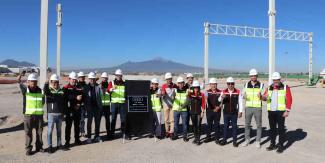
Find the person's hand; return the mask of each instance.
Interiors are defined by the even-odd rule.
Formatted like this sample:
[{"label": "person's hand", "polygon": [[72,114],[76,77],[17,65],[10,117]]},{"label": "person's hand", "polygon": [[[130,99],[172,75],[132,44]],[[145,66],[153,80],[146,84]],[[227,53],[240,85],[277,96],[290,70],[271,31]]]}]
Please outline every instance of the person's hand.
[{"label": "person's hand", "polygon": [[286,110],[283,114],[283,117],[288,117],[289,116],[289,112],[287,111]]},{"label": "person's hand", "polygon": [[215,109],[213,111],[215,112],[219,112],[220,108],[221,110],[220,106],[215,106]]},{"label": "person's hand", "polygon": [[223,100],[226,96],[227,95],[223,94],[221,96],[221,100]]},{"label": "person's hand", "polygon": [[238,118],[241,118],[242,116],[242,112],[239,112],[238,114]]},{"label": "person's hand", "polygon": [[203,118],[204,116],[204,111],[202,111],[200,117]]},{"label": "person's hand", "polygon": [[82,95],[78,95],[77,98],[78,101],[81,101],[82,99]]}]

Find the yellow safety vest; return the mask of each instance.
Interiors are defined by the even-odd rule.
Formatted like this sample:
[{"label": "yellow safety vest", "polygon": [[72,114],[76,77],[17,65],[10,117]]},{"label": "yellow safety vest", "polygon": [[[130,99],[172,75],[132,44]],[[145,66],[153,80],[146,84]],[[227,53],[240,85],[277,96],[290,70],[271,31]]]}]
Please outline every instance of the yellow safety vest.
[{"label": "yellow safety vest", "polygon": [[111,94],[111,103],[125,103],[125,86],[117,86],[117,87]]},{"label": "yellow safety vest", "polygon": [[109,106],[111,101],[110,98],[110,94],[107,92],[105,92],[105,93],[101,95],[102,105],[105,106]]},{"label": "yellow safety vest", "polygon": [[262,106],[262,102],[260,98],[258,96],[259,93],[263,93],[261,92],[263,89],[263,85],[261,82],[260,87],[261,88],[248,88],[248,84],[247,82],[245,87],[246,97],[246,107],[257,108],[261,108]]},{"label": "yellow safety vest", "polygon": [[155,112],[161,112],[162,105],[161,104],[160,98],[156,96],[158,95],[155,94],[151,94],[151,98],[152,110]]},{"label": "yellow safety vest", "polygon": [[43,98],[44,96],[43,91],[40,93],[30,93],[29,89],[27,87],[27,91],[25,95],[26,97],[26,107],[25,114],[28,115],[43,115],[44,113],[43,106],[44,106],[43,102]]},{"label": "yellow safety vest", "polygon": [[[285,111],[286,109],[286,85],[284,85],[284,89],[282,90],[278,90],[278,106],[277,110],[280,111]],[[271,109],[271,100],[273,91],[269,88],[268,93],[267,108],[268,111],[272,110]]]},{"label": "yellow safety vest", "polygon": [[188,110],[187,109],[186,107],[182,107],[183,104],[185,104],[187,98],[187,94],[186,91],[183,93],[179,93],[176,91],[175,99],[173,103],[173,107],[172,110],[175,111],[179,111],[183,112]]}]

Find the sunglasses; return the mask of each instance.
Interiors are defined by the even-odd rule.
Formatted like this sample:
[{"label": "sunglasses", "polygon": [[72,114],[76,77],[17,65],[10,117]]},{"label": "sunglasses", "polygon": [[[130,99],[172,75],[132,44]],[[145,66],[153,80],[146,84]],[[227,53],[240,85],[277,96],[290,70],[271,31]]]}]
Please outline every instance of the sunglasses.
[{"label": "sunglasses", "polygon": [[235,83],[227,83],[227,85],[235,85]]}]

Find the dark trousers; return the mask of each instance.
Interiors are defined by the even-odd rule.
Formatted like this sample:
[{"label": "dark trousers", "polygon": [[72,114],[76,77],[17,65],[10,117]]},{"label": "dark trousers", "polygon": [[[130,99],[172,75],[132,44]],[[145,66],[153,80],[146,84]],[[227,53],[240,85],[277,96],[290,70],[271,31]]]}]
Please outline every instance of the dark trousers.
[{"label": "dark trousers", "polygon": [[213,130],[214,124],[216,127],[214,128],[215,134],[216,141],[217,140],[219,140],[220,136],[220,124],[221,112],[219,112],[207,111],[206,115],[207,121],[207,137],[210,137]]},{"label": "dark trousers", "polygon": [[223,140],[226,141],[228,136],[228,129],[231,123],[232,129],[233,144],[234,143],[238,142],[237,141],[237,119],[238,115],[236,114],[228,114],[224,113],[223,116],[224,114],[224,131]]},{"label": "dark trousers", "polygon": [[75,142],[78,141],[79,141],[80,127],[81,111],[79,110],[75,111],[74,110],[71,114],[69,113],[66,114],[66,119],[65,117],[66,122],[65,135],[65,142],[66,144],[70,144],[71,133],[72,123],[74,124],[74,132]]},{"label": "dark trousers", "polygon": [[31,151],[33,147],[31,144],[32,144],[33,138],[32,131],[34,127],[36,131],[36,149],[42,149],[43,143],[42,139],[43,123],[43,115],[25,115],[24,118],[24,122],[25,140],[25,149]]},{"label": "dark trousers", "polygon": [[80,109],[81,109],[81,113],[80,126],[80,133],[85,133],[85,124],[86,114],[86,110],[84,106],[81,106]]},{"label": "dark trousers", "polygon": [[95,122],[95,138],[99,137],[100,123],[102,110],[100,110],[97,108],[92,108],[92,110],[87,110],[88,115],[87,124],[87,138],[91,138],[92,124],[93,118]]},{"label": "dark trousers", "polygon": [[194,136],[196,140],[199,140],[200,139],[201,131],[201,125],[202,117],[201,119],[200,114],[191,114],[190,116],[192,123]]},{"label": "dark trousers", "polygon": [[283,116],[284,111],[268,111],[268,115],[270,130],[270,136],[271,144],[276,144],[276,137],[278,133],[279,135],[279,145],[283,145],[285,141],[285,125],[284,127],[285,122],[285,118]]},{"label": "dark trousers", "polygon": [[111,130],[110,127],[110,107],[109,105],[107,106],[103,106],[103,109],[102,114],[105,118],[105,124],[107,135],[109,135],[111,131],[109,130]]},{"label": "dark trousers", "polygon": [[124,135],[125,131],[125,127],[126,115],[126,111],[125,104],[123,103],[111,103],[111,112],[112,116],[111,127],[111,134],[114,134],[115,133],[116,123],[118,113],[120,114],[121,126],[121,130]]}]

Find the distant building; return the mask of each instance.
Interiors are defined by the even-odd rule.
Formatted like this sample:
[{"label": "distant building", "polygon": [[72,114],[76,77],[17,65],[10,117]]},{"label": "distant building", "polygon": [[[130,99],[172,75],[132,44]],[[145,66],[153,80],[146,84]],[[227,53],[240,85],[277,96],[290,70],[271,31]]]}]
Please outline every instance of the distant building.
[{"label": "distant building", "polygon": [[23,68],[7,68],[13,73],[21,73],[23,70]]},{"label": "distant building", "polygon": [[8,65],[0,65],[1,68],[8,68]]}]

